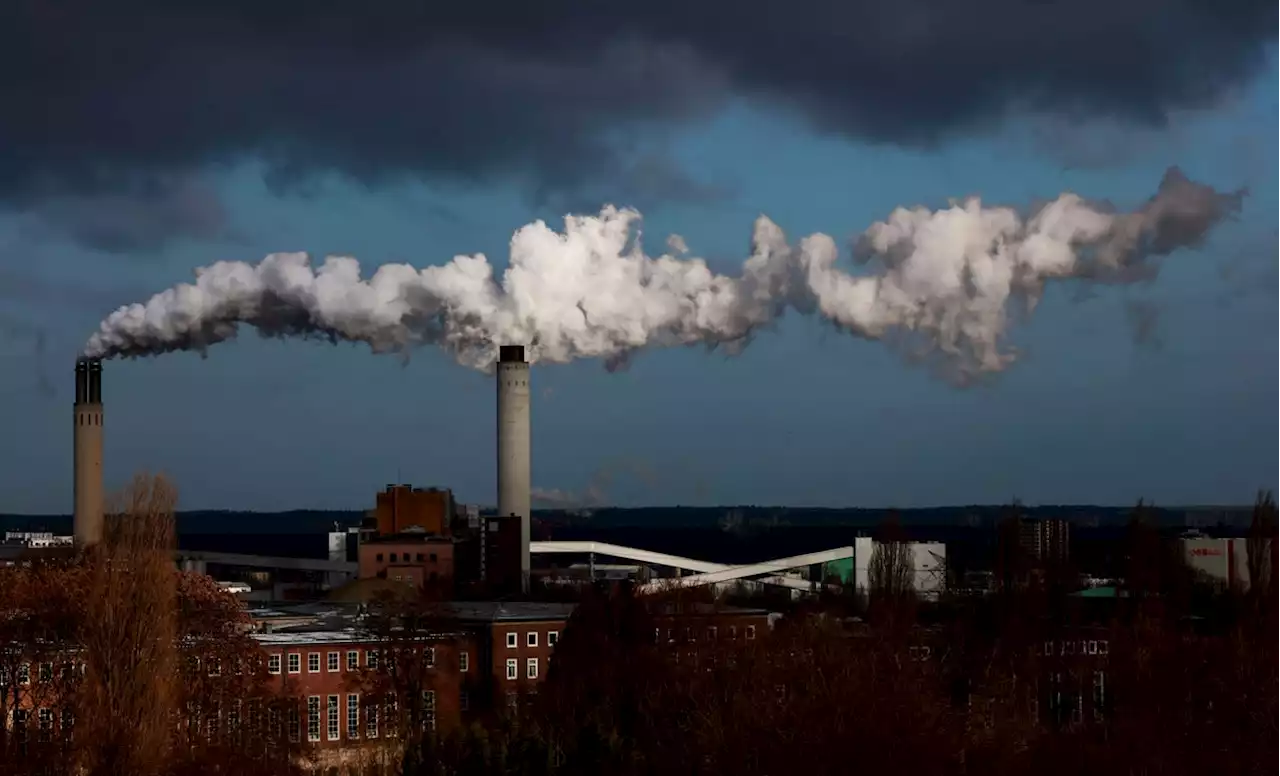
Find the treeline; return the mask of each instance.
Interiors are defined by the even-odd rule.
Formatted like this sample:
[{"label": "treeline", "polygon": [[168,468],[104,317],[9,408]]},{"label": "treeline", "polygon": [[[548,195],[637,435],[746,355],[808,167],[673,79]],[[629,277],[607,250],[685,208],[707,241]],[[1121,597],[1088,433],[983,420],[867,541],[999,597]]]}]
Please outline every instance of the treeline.
[{"label": "treeline", "polygon": [[1273,559],[1276,503],[1266,494],[1257,503],[1248,560],[1254,584],[1247,590],[1217,587],[1192,572],[1152,525],[1143,506],[1135,510],[1125,539],[1126,579],[1117,597],[1103,604],[1075,596],[1067,563],[1034,564],[1019,551],[1014,530],[1001,543],[1003,583],[992,596],[916,602],[892,553],[874,559],[870,600],[831,596],[791,611],[768,638],[745,644],[711,643],[701,638],[695,621],[690,641],[655,639],[656,623],[671,612],[710,602],[694,590],[640,598],[625,587],[593,589],[580,604],[538,691],[497,722],[415,742],[405,762],[405,774],[707,774],[1037,774],[1269,774],[1277,759],[1277,598]]}]

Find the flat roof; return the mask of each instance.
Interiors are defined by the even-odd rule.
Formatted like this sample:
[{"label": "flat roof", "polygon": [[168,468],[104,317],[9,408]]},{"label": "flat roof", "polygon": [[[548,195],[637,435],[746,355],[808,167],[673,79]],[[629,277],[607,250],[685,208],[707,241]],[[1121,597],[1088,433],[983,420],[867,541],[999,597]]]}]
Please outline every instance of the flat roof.
[{"label": "flat roof", "polygon": [[576,608],[576,603],[562,603],[501,601],[464,601],[443,604],[447,612],[455,619],[460,621],[483,622],[557,620],[567,620]]}]

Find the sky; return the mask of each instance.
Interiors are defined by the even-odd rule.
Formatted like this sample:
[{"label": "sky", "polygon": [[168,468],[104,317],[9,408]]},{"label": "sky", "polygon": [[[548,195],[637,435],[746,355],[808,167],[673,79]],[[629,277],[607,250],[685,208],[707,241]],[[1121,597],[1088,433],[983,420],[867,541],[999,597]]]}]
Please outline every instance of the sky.
[{"label": "sky", "polygon": [[[430,18],[394,1],[352,22],[324,1],[292,20],[293,4],[165,3],[149,25],[126,24],[150,3],[134,0],[119,6],[14,4],[0,27],[0,129],[0,513],[67,513],[71,506],[72,361],[107,314],[192,278],[195,267],[289,251],[357,256],[366,272],[389,261],[427,267],[479,252],[503,270],[514,231],[538,218],[559,230],[567,213],[595,214],[607,203],[643,212],[642,243],[654,255],[674,233],[715,270],[735,275],[750,252],[753,220],[764,213],[794,240],[819,231],[835,238],[849,267],[852,240],[900,206],[941,208],[964,196],[1030,211],[1066,191],[1128,211],[1152,198],[1169,166],[1224,193],[1248,188],[1239,212],[1135,282],[1054,282],[1008,335],[1019,356],[1009,367],[962,386],[893,343],[860,338],[792,309],[735,356],[701,347],[643,348],[614,372],[594,358],[533,367],[533,480],[540,492],[570,504],[735,504],[899,507],[1000,502],[1130,504],[1142,497],[1162,505],[1242,503],[1277,483],[1277,208],[1275,5],[1161,3],[1162,23],[1150,24],[1149,0],[1107,2],[1112,24],[1101,30],[1052,5],[983,0],[1000,26],[958,16],[950,2],[797,4],[790,18],[766,24],[739,2],[713,12],[614,8],[555,3],[544,15]],[[375,356],[366,345],[257,337],[245,327],[237,339],[192,352],[108,361],[104,371],[106,485],[118,488],[136,471],[163,471],[177,483],[183,509],[371,508],[376,490],[393,481],[452,488],[467,503],[495,500],[493,379],[432,346]]]}]

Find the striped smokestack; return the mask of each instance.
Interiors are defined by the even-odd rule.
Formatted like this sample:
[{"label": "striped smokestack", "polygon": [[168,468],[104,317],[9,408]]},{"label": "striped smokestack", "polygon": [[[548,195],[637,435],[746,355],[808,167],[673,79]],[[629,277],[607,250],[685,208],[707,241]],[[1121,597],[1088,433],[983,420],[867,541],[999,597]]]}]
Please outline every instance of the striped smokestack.
[{"label": "striped smokestack", "polygon": [[530,411],[529,364],[525,361],[524,346],[501,346],[497,371],[497,467],[498,513],[501,517],[517,516],[520,521],[522,591],[528,592],[530,573],[530,522],[531,516]]},{"label": "striped smokestack", "polygon": [[76,365],[76,383],[74,413],[74,537],[77,545],[83,547],[101,541],[103,530],[103,411],[101,385],[102,364],[100,360],[80,359]]}]

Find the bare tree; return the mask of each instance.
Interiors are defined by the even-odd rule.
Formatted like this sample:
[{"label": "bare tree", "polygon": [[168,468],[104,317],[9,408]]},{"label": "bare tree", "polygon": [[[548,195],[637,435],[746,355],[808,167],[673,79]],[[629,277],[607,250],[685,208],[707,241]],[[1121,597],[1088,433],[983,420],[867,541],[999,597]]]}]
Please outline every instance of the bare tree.
[{"label": "bare tree", "polygon": [[1251,524],[1246,547],[1250,597],[1256,600],[1263,598],[1269,593],[1273,593],[1275,586],[1274,558],[1276,553],[1277,507],[1274,494],[1269,491],[1261,491],[1257,496],[1253,510]]},{"label": "bare tree", "polygon": [[90,548],[85,560],[87,575],[86,597],[77,640],[84,653],[85,675],[75,733],[93,745],[79,748],[84,770],[93,776],[145,776],[161,773],[170,756],[172,720],[177,716],[176,584],[173,560],[176,490],[163,478],[138,475],[109,510],[103,542]]}]

